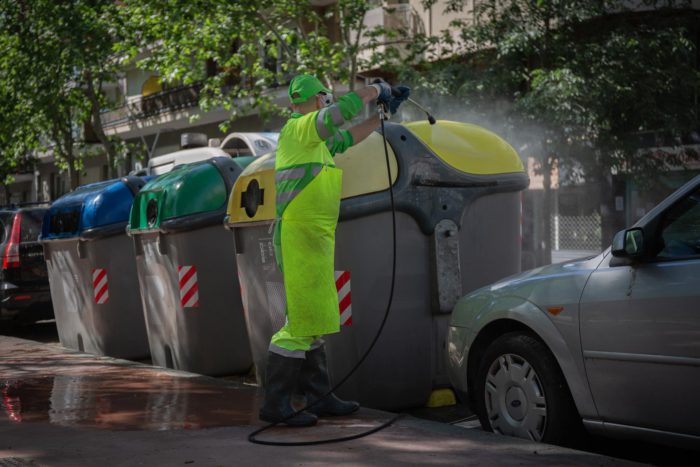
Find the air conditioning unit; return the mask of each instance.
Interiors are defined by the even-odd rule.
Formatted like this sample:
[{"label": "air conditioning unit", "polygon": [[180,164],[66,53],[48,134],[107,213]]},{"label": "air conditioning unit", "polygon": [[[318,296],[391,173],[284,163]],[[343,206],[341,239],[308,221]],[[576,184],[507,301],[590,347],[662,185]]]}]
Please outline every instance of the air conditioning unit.
[{"label": "air conditioning unit", "polygon": [[180,140],[180,145],[181,149],[185,149],[201,147],[208,147],[208,138],[206,134],[202,133],[182,133]]}]

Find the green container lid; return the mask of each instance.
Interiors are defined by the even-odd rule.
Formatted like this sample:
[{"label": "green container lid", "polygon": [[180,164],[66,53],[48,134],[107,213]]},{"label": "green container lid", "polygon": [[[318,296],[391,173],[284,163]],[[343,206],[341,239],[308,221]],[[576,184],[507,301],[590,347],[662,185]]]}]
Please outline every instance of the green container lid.
[{"label": "green container lid", "polygon": [[240,166],[245,169],[250,163],[257,159],[257,156],[239,156],[235,158],[236,163]]},{"label": "green container lid", "polygon": [[194,224],[201,224],[202,220],[217,222],[217,214],[223,219],[230,190],[242,169],[232,158],[218,157],[209,160],[178,166],[173,170],[147,183],[137,195],[132,206],[128,228],[129,232],[160,230],[178,230],[182,228],[194,228]]}]

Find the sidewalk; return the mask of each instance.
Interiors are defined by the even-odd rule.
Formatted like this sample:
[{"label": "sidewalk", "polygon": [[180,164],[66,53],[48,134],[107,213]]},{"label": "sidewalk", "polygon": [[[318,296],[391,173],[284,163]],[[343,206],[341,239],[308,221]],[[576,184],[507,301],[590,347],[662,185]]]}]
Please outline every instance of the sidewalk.
[{"label": "sidewalk", "polygon": [[[597,455],[460,428],[449,425],[406,417],[383,431],[355,441],[306,447],[267,447],[247,442],[247,434],[261,425],[256,417],[261,398],[255,386],[70,351],[56,345],[0,336],[0,466],[133,466],[330,465],[489,465],[548,466],[559,465],[618,466],[634,464]],[[314,440],[348,435],[368,430],[391,417],[389,413],[363,408],[355,416],[323,420],[315,427],[299,429],[275,428],[263,434],[260,438],[279,440]]]}]

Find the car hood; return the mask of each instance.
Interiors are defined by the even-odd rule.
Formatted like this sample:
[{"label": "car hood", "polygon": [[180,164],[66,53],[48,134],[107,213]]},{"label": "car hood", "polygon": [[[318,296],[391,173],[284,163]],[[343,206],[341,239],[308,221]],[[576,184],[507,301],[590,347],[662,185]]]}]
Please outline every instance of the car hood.
[{"label": "car hood", "polygon": [[[546,266],[526,271],[503,279],[497,282],[474,291],[462,298],[457,305],[456,310],[470,309],[472,316],[480,311],[484,312],[496,306],[501,298],[527,300],[542,309],[552,306],[557,307],[564,307],[577,305],[584,287],[590,275],[599,265],[609,252],[609,249],[596,256]],[[462,312],[453,314],[454,324],[458,324]]]}]

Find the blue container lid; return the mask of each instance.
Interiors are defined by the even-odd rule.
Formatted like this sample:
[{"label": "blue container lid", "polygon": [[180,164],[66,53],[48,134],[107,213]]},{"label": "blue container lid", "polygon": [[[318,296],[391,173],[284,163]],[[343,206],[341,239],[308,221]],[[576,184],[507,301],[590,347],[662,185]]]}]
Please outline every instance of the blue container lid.
[{"label": "blue container lid", "polygon": [[135,196],[143,185],[154,177],[141,177],[129,176],[121,178],[94,183],[82,186],[56,200],[44,216],[41,239],[48,240],[63,239],[80,236],[87,232],[93,233],[100,230],[122,231],[128,222],[130,210]]}]

